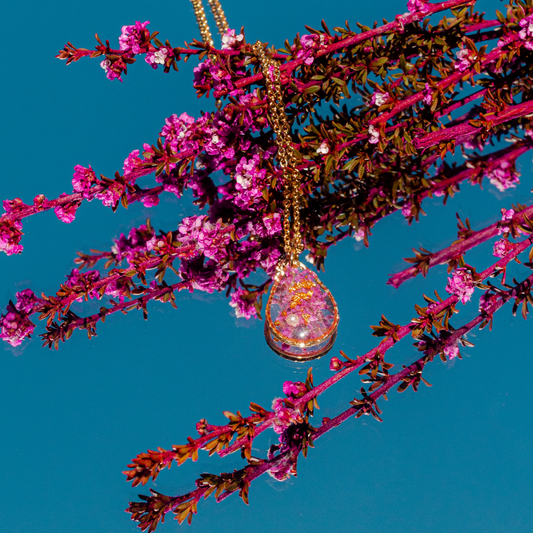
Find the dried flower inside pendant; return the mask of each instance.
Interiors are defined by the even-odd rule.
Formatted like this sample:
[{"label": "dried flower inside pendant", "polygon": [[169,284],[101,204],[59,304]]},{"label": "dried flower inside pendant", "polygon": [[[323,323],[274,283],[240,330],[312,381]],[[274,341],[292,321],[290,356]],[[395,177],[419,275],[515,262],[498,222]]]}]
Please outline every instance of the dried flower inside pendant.
[{"label": "dried flower inside pendant", "polygon": [[288,359],[300,361],[315,359],[325,355],[331,348],[335,340],[339,318],[337,305],[332,295],[315,273],[311,271],[300,262],[293,266],[286,266],[284,271],[274,283],[267,303],[265,316],[265,336],[268,344],[278,354]]}]

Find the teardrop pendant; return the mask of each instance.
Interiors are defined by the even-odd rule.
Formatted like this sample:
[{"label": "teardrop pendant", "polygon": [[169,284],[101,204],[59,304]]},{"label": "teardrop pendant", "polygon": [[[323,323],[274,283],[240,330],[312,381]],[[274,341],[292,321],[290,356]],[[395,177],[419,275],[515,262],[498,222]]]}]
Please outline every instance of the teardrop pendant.
[{"label": "teardrop pendant", "polygon": [[265,335],[268,344],[277,353],[287,359],[298,361],[304,361],[318,358],[326,354],[333,346],[336,336],[339,317],[337,305],[331,293],[319,279],[317,275],[301,263],[291,266],[286,266],[273,286],[266,306]]}]

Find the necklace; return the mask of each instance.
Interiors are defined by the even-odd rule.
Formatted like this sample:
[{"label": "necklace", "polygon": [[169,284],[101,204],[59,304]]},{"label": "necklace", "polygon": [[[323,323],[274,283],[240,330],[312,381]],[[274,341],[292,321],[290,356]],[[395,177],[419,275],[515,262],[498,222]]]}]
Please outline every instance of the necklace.
[{"label": "necklace", "polygon": [[[300,187],[301,177],[296,167],[296,162],[280,81],[280,67],[278,62],[267,55],[263,45],[259,40],[253,47],[265,81],[267,92],[268,111],[277,149],[276,157],[282,170],[284,192],[283,243],[283,255],[276,268],[276,272],[266,307],[264,332],[267,343],[278,355],[293,361],[305,361],[318,358],[326,354],[335,342],[339,318],[337,305],[331,293],[314,273],[298,260],[304,249],[300,229]],[[213,45],[212,37],[201,0],[191,0],[203,41]],[[229,28],[219,0],[208,0],[221,38]]]},{"label": "necklace", "polygon": [[252,48],[258,58],[267,90],[268,110],[277,148],[276,156],[282,171],[284,187],[283,248],[284,256],[278,263],[273,285],[267,302],[265,314],[265,335],[267,343],[276,353],[289,360],[304,361],[318,358],[328,353],[335,341],[339,317],[337,305],[331,293],[319,279],[317,275],[301,263],[298,259],[304,248],[300,230],[300,175],[296,168],[296,162],[281,88],[279,63],[266,55],[263,45],[258,41]]}]

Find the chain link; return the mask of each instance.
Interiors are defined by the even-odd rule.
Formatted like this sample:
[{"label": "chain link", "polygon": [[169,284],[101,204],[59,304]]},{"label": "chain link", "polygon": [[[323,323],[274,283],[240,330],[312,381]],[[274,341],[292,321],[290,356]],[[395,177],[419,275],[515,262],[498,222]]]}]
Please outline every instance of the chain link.
[{"label": "chain link", "polygon": [[[300,175],[296,168],[296,159],[290,133],[290,128],[286,114],[280,80],[280,67],[278,62],[267,55],[262,43],[258,41],[252,48],[258,58],[267,89],[268,111],[272,128],[276,136],[275,142],[278,149],[277,158],[282,171],[284,182],[284,208],[283,231],[285,258],[290,264],[294,264],[303,250],[303,245],[300,230]],[[291,210],[292,212],[292,229],[291,226]]]},{"label": "chain link", "polygon": [[[202,0],[191,0],[201,35],[203,41],[209,43],[212,47],[214,43],[203,5]],[[220,35],[221,37],[226,33],[228,26],[227,19],[219,1],[220,0],[207,0],[212,13]]]}]

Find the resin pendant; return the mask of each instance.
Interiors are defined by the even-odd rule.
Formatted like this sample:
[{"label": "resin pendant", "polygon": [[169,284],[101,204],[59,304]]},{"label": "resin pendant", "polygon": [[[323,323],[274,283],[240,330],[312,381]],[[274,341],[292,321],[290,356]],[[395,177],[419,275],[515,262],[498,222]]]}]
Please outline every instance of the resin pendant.
[{"label": "resin pendant", "polygon": [[336,336],[339,317],[337,305],[331,293],[319,279],[317,275],[299,262],[296,266],[286,266],[284,271],[273,285],[266,307],[265,318],[265,336],[268,344],[274,351],[283,357],[291,360],[300,361],[315,359],[325,355],[333,346]]}]

